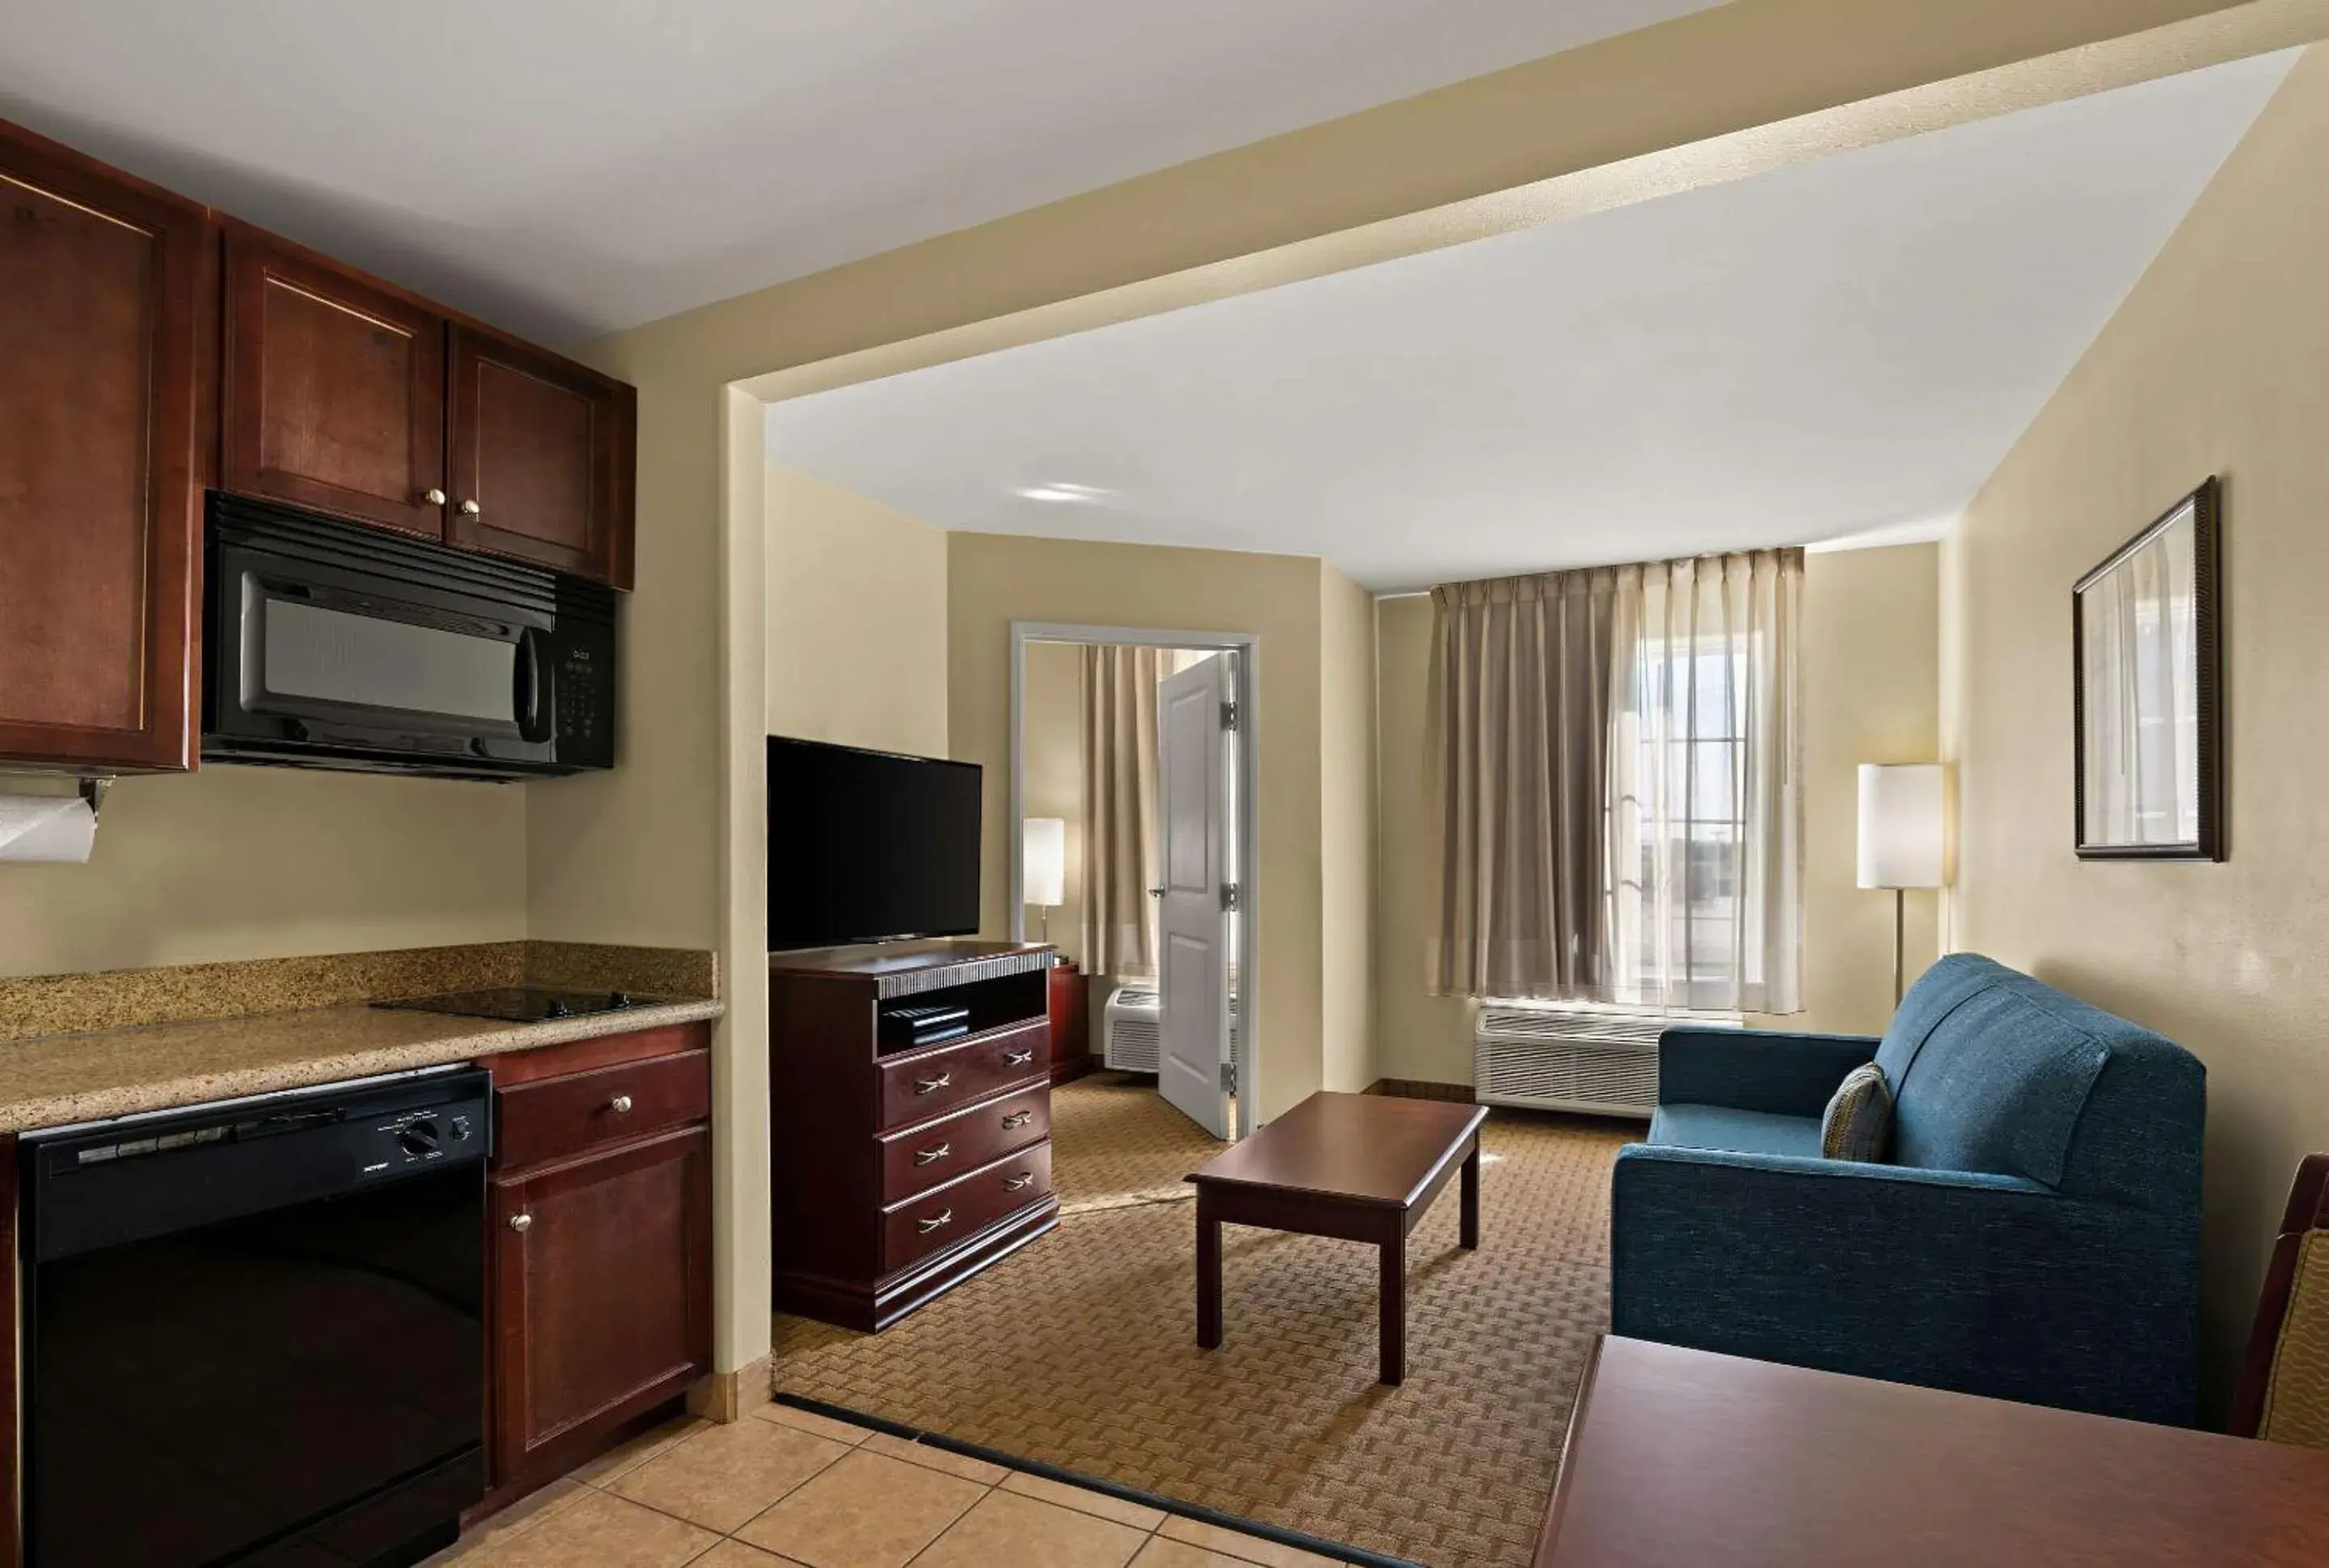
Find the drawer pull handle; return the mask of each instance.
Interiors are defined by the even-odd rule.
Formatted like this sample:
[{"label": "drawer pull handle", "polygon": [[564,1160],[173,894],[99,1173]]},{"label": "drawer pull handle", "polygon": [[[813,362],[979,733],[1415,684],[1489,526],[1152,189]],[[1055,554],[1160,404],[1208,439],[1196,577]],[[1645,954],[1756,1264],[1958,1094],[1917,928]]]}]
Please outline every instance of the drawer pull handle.
[{"label": "drawer pull handle", "polygon": [[509,1228],[515,1232],[523,1233],[530,1229],[533,1222],[533,1216],[528,1213],[520,1213],[510,1216],[508,1223]]},{"label": "drawer pull handle", "polygon": [[933,1233],[950,1223],[953,1217],[949,1208],[935,1217],[919,1220],[917,1225],[919,1233],[926,1235]]},{"label": "drawer pull handle", "polygon": [[950,1143],[943,1143],[936,1148],[916,1151],[913,1157],[916,1166],[925,1166],[935,1161],[948,1157],[951,1152]]},{"label": "drawer pull handle", "polygon": [[1025,1188],[1035,1179],[1033,1172],[1028,1171],[1006,1179],[1004,1184],[1006,1191],[1015,1193]]},{"label": "drawer pull handle", "polygon": [[1005,1130],[1014,1130],[1028,1124],[1033,1118],[1032,1110],[1020,1110],[1006,1115],[1002,1120],[1002,1128]]},{"label": "drawer pull handle", "polygon": [[932,1079],[916,1080],[915,1093],[919,1095],[928,1094],[949,1087],[952,1082],[950,1071]]},{"label": "drawer pull handle", "polygon": [[1007,1065],[1017,1066],[1028,1064],[1033,1060],[1035,1052],[1032,1048],[1021,1051],[1006,1051],[1005,1058]]},{"label": "drawer pull handle", "polygon": [[634,1103],[632,1097],[627,1094],[618,1094],[612,1099],[609,1104],[610,1110],[617,1114],[627,1114],[632,1110]]}]

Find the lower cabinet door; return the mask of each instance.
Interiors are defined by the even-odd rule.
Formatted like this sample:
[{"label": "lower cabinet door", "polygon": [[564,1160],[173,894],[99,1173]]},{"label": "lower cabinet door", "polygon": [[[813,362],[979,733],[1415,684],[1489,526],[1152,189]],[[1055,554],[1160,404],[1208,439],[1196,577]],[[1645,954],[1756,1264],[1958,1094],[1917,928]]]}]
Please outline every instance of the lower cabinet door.
[{"label": "lower cabinet door", "polygon": [[491,1185],[495,1273],[494,1471],[497,1486],[542,1469],[555,1472],[601,1432],[673,1397],[711,1369],[712,1229],[709,1129],[698,1126],[571,1160],[496,1176]]}]

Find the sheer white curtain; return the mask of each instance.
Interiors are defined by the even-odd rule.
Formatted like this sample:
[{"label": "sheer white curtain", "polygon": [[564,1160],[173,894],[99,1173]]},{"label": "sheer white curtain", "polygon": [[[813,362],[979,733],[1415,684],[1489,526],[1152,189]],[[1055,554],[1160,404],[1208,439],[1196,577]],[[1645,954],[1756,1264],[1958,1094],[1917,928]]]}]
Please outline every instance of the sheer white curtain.
[{"label": "sheer white curtain", "polygon": [[1786,1014],[1801,1010],[1802,874],[1801,729],[1798,665],[1803,553],[1786,550],[1719,555],[1620,568],[1616,635],[1624,667],[1611,723],[1608,816],[1612,949],[1608,1000],[1676,1008]]}]

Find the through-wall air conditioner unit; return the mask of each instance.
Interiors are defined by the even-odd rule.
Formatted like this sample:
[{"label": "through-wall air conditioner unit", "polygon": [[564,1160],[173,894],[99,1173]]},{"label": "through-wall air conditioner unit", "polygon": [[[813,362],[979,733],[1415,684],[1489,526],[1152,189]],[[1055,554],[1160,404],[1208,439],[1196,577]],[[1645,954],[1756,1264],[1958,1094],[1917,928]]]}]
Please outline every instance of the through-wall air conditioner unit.
[{"label": "through-wall air conditioner unit", "polygon": [[1491,1002],[1482,1004],[1475,1025],[1475,1094],[1479,1103],[1647,1119],[1657,1104],[1658,1041],[1663,1030],[1674,1026],[1739,1028],[1736,1020],[1678,1015],[1662,1011],[1588,1003],[1560,1004]]},{"label": "through-wall air conditioner unit", "polygon": [[[1108,1070],[1154,1074],[1160,1071],[1162,1008],[1159,995],[1155,989],[1119,987],[1110,997],[1103,1010],[1102,1062]],[[1233,1067],[1240,1063],[1237,1000],[1233,994],[1231,1004],[1231,1054]]]}]

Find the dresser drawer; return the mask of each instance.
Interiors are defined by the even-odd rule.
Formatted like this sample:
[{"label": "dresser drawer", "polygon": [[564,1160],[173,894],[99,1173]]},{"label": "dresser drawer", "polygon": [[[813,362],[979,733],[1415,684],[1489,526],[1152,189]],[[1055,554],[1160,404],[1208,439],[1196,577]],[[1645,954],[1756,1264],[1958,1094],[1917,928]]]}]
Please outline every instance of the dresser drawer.
[{"label": "dresser drawer", "polygon": [[711,1108],[710,1050],[696,1049],[563,1076],[542,1079],[496,1091],[496,1166],[504,1169],[525,1167],[710,1118]]},{"label": "dresser drawer", "polygon": [[1046,1138],[1050,1130],[1050,1088],[1041,1085],[974,1106],[933,1124],[882,1138],[882,1203],[894,1204],[973,1170],[1006,1153]]},{"label": "dresser drawer", "polygon": [[1051,1146],[1047,1140],[1008,1156],[938,1189],[883,1210],[884,1271],[894,1273],[944,1251],[996,1222],[1044,1199],[1051,1194]]},{"label": "dresser drawer", "polygon": [[1048,1077],[1050,1060],[1048,1021],[1039,1017],[1011,1029],[879,1064],[881,1126],[885,1132],[938,1117],[1006,1088]]}]

